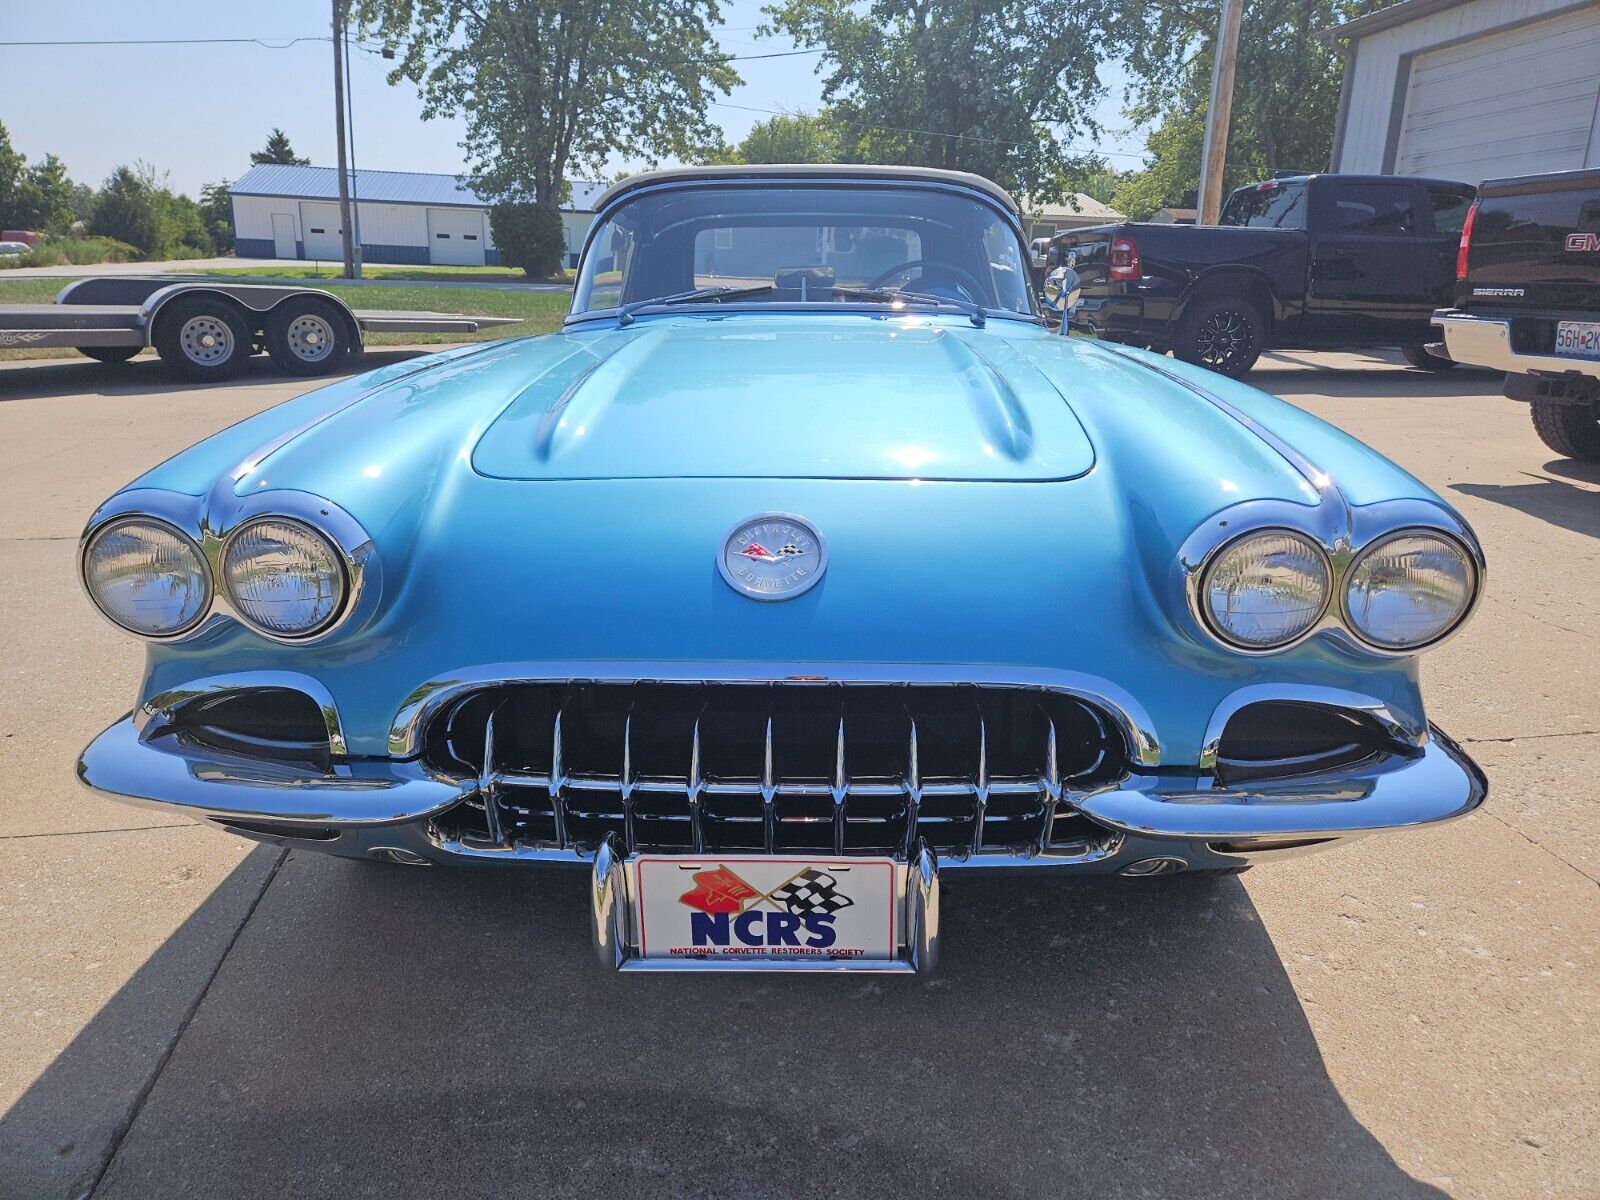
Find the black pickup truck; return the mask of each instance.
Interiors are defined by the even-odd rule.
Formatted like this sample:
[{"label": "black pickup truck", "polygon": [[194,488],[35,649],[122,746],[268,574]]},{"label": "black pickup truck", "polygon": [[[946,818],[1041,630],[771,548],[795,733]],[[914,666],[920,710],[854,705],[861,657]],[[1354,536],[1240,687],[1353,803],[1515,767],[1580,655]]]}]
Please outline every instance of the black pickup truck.
[{"label": "black pickup truck", "polygon": [[1436,338],[1430,324],[1434,310],[1452,300],[1455,256],[1473,188],[1463,183],[1389,176],[1311,175],[1276,179],[1238,189],[1227,198],[1217,226],[1121,224],[1066,231],[1053,237],[1046,269],[1065,266],[1077,271],[1083,295],[1070,324],[1116,341],[1149,346],[1236,378],[1247,372],[1264,349],[1399,347],[1412,365],[1438,371],[1454,364],[1423,349]]},{"label": "black pickup truck", "polygon": [[1460,241],[1455,307],[1434,314],[1451,357],[1467,363],[1506,371],[1505,392],[1511,398],[1530,403],[1535,431],[1552,450],[1569,457],[1600,461],[1600,168],[1484,181]]}]

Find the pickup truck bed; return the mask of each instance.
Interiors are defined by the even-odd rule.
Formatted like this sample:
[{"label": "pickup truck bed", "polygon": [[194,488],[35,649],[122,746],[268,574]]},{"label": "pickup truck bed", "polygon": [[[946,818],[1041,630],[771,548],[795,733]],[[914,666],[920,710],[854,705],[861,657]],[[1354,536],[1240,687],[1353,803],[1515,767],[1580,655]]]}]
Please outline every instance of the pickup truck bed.
[{"label": "pickup truck bed", "polygon": [[468,334],[484,328],[520,323],[518,318],[473,316],[409,310],[353,310],[329,292],[313,288],[182,279],[109,277],[81,280],[65,288],[52,304],[0,305],[0,347],[74,347],[106,362],[124,361],[146,346],[156,345],[162,357],[191,378],[224,379],[255,349],[265,349],[280,365],[294,374],[313,375],[331,372],[348,353],[360,350],[363,332],[436,332]]}]

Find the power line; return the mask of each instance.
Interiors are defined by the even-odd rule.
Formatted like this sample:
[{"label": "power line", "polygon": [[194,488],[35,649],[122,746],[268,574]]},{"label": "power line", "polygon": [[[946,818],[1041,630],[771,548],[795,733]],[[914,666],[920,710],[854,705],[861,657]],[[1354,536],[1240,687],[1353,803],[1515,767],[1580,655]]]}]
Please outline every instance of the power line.
[{"label": "power line", "polygon": [[[286,49],[302,42],[327,42],[332,39],[328,34],[286,39],[236,38],[113,39],[77,40],[0,41],[0,46],[27,47],[137,46],[146,45],[235,44],[253,44],[269,49]],[[283,44],[271,44],[275,40]]]}]

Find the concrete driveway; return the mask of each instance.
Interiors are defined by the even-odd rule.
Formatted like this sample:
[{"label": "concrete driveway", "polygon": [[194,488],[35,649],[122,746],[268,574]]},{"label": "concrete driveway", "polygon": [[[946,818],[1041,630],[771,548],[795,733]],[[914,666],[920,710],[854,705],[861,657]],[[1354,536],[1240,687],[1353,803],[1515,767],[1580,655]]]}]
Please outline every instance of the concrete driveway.
[{"label": "concrete driveway", "polygon": [[214,830],[97,799],[72,781],[77,749],[131,704],[140,650],[96,617],[74,580],[75,537],[93,505],[142,469],[201,436],[307,388],[260,372],[224,389],[177,385],[152,361],[117,372],[74,362],[0,364],[0,764],[10,782],[0,851],[0,1197],[62,1196],[1061,1196],[1593,1198],[1600,1195],[1600,797],[1600,470],[1553,458],[1488,376],[1426,376],[1377,357],[1289,355],[1270,360],[1253,379],[1395,457],[1467,513],[1491,558],[1489,594],[1469,631],[1423,661],[1433,719],[1462,740],[1490,772],[1492,799],[1476,816],[1430,833],[1378,839],[1227,880],[1078,883],[956,878],[946,883],[944,963],[931,979],[605,976],[589,965],[582,877],[389,869],[255,847]]}]

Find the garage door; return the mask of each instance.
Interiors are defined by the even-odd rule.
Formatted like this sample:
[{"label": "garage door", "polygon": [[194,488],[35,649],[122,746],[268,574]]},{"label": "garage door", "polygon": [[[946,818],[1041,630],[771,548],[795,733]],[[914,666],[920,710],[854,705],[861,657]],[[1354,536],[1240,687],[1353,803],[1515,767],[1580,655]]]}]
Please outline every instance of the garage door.
[{"label": "garage door", "polygon": [[484,237],[484,215],[480,210],[460,209],[428,209],[427,213],[429,241],[429,262],[436,264],[465,265],[485,265]]},{"label": "garage door", "polygon": [[309,259],[327,261],[343,261],[342,233],[339,218],[339,205],[332,203],[302,201],[300,205],[305,257]]},{"label": "garage door", "polygon": [[1580,12],[1418,55],[1412,62],[1401,133],[1394,165],[1395,172],[1479,183],[1483,178],[1581,168],[1584,164],[1595,122],[1600,78],[1600,6],[1588,6]]}]

